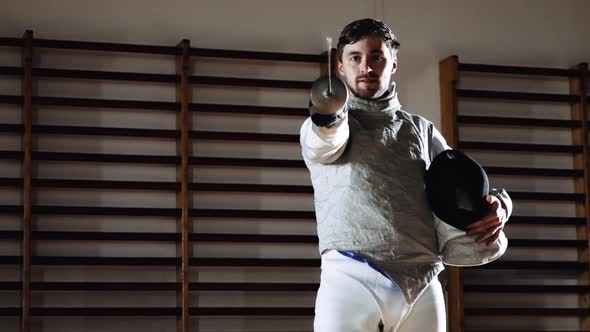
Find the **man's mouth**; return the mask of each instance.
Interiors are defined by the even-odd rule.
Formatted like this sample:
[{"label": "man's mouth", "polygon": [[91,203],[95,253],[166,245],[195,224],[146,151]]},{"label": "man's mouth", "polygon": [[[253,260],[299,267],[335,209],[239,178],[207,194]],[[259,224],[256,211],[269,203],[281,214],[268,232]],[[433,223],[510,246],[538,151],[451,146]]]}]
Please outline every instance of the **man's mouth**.
[{"label": "man's mouth", "polygon": [[357,80],[357,82],[370,83],[374,83],[379,82],[379,80],[378,78],[363,76],[365,77],[359,77]]}]

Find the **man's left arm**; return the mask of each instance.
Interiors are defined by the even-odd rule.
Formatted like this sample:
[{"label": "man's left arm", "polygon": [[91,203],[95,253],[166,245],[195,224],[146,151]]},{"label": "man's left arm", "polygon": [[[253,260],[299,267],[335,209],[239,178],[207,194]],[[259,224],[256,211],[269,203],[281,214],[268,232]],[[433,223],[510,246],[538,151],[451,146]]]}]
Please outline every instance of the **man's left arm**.
[{"label": "man's left arm", "polygon": [[[512,201],[507,192],[503,189],[499,189],[491,188],[489,194],[486,199],[490,206],[488,214],[480,220],[468,226],[469,231],[467,233],[468,236],[473,236],[478,243],[485,243],[489,246],[498,240],[506,222],[507,222],[512,213],[513,207]],[[450,148],[445,139],[439,131],[432,125],[431,127],[430,154],[430,161],[440,153]]]}]

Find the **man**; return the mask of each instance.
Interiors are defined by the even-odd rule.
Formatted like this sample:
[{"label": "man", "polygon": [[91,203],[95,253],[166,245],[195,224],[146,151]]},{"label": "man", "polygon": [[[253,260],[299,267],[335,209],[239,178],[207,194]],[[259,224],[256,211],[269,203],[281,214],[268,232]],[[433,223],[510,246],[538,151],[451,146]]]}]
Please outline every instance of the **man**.
[{"label": "man", "polygon": [[[439,251],[436,226],[424,190],[424,174],[433,158],[439,153],[449,148],[442,136],[427,119],[401,110],[392,76],[398,68],[397,53],[399,44],[388,26],[378,20],[364,19],[353,22],[344,28],[338,42],[338,73],[351,92],[347,105],[335,113],[327,113],[312,104],[310,108],[311,115],[301,127],[302,154],[310,171],[314,192],[320,252],[322,256],[321,282],[316,301],[314,328],[316,332],[445,331],[446,323],[443,293],[437,276],[443,269],[444,256]],[[478,242],[492,246],[497,242],[511,211],[511,200],[503,190],[486,197],[491,207],[488,215],[472,225],[467,233]]]}]

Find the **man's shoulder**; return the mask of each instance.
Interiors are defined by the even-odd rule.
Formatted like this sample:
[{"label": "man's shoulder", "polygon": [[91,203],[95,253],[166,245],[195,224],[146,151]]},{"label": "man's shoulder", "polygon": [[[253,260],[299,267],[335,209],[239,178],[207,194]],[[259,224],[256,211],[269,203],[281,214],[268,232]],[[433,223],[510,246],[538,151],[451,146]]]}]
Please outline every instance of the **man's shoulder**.
[{"label": "man's shoulder", "polygon": [[415,125],[428,127],[428,126],[432,125],[432,122],[426,118],[420,115],[416,114],[415,114],[401,109],[396,111],[396,117],[399,119],[411,122]]}]

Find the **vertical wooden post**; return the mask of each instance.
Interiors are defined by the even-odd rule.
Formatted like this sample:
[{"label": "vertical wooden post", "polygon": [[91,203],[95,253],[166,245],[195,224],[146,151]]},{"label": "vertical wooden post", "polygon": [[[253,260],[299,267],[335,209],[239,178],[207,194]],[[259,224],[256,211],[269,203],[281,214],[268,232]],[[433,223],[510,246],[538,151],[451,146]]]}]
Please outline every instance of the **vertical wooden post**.
[{"label": "vertical wooden post", "polygon": [[459,79],[458,64],[458,56],[450,56],[439,62],[439,79],[441,108],[441,132],[444,136],[449,146],[456,148],[458,144],[458,132],[456,119],[457,117],[458,108],[456,94],[456,85]]},{"label": "vertical wooden post", "polygon": [[190,294],[189,290],[190,276],[190,223],[189,210],[190,206],[189,185],[189,132],[191,127],[188,106],[191,98],[190,89],[188,82],[188,77],[190,69],[190,41],[185,39],[180,42],[178,46],[181,50],[181,54],[176,57],[176,72],[180,79],[176,86],[177,100],[180,105],[180,109],[177,115],[177,129],[180,133],[180,138],[177,142],[177,153],[180,158],[180,164],[177,169],[177,181],[180,185],[180,189],[177,195],[177,206],[180,210],[180,217],[177,221],[177,229],[181,236],[181,241],[178,245],[177,250],[178,255],[181,259],[181,263],[177,275],[180,283],[179,304],[181,308],[181,316],[178,323],[178,331],[185,332],[190,332]]},{"label": "vertical wooden post", "polygon": [[22,169],[23,187],[22,191],[23,197],[23,210],[22,265],[21,276],[22,280],[21,297],[22,306],[21,327],[21,332],[28,332],[30,324],[30,290],[31,268],[31,193],[32,161],[31,155],[32,145],[32,69],[33,53],[32,49],[33,35],[33,31],[27,30],[23,37],[23,43],[22,62],[23,70],[22,89],[23,101],[22,118],[24,130],[23,137],[23,154]]},{"label": "vertical wooden post", "polygon": [[[583,153],[574,155],[574,168],[579,169],[584,169],[584,177],[575,179],[575,192],[585,194],[585,201],[576,203],[576,216],[586,218],[586,225],[581,226],[577,226],[577,238],[587,241],[590,246],[590,219],[588,213],[590,210],[589,175],[590,170],[588,163],[588,130],[586,110],[587,105],[586,96],[587,91],[586,80],[588,69],[588,63],[582,63],[574,68],[577,75],[570,77],[570,94],[580,96],[579,100],[571,105],[571,118],[581,122],[581,128],[572,129],[572,144],[582,146]],[[590,285],[590,262],[589,247],[578,250],[578,260],[587,264],[587,268],[580,278],[579,283],[583,285]],[[581,298],[580,304],[582,308],[590,309],[590,295],[586,293]],[[590,329],[590,316],[581,318],[580,327],[583,331]]]},{"label": "vertical wooden post", "polygon": [[[441,108],[441,132],[447,141],[448,145],[454,148],[458,147],[458,132],[456,119],[458,111],[456,93],[456,87],[459,77],[457,56],[450,56],[439,62],[439,77]],[[448,273],[447,293],[448,305],[448,310],[449,332],[463,332],[464,327],[463,288],[463,273],[462,268],[456,267],[447,267]]]}]

